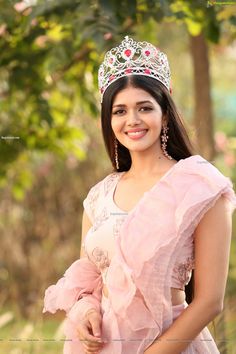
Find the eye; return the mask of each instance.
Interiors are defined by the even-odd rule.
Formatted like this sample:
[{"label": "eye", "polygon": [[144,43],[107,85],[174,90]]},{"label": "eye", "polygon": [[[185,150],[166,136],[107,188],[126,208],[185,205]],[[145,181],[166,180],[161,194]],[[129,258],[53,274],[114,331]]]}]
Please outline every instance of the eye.
[{"label": "eye", "polygon": [[152,108],[148,106],[143,106],[145,107],[141,107],[140,110],[141,111],[151,111],[152,109]]},{"label": "eye", "polygon": [[120,109],[111,113],[114,115],[121,115],[126,111],[124,109]]}]

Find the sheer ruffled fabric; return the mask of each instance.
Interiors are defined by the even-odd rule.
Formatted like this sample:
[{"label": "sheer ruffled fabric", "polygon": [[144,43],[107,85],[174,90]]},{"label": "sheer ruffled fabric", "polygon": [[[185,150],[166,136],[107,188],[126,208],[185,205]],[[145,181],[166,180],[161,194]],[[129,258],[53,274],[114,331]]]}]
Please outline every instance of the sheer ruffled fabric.
[{"label": "sheer ruffled fabric", "polygon": [[[133,353],[140,354],[173,323],[173,312],[171,300],[171,276],[178,253],[186,240],[192,237],[193,232],[203,216],[215,203],[220,196],[224,195],[232,205],[232,213],[236,206],[236,199],[230,179],[221,174],[222,173],[198,154],[185,159],[181,160],[171,169],[169,173],[144,195],[122,225],[120,232],[116,239],[116,254],[112,259],[107,274],[107,285],[110,303],[109,312],[103,314],[102,334],[108,341],[101,353],[106,354],[124,354]],[[78,295],[90,292],[100,284],[100,277],[90,277],[91,284],[80,283],[81,279],[81,274],[78,267],[78,278],[72,280],[77,284],[77,294],[70,294],[67,305],[61,301],[61,296],[55,301],[56,293],[61,291],[61,285],[66,286],[72,283],[59,281],[57,289],[53,288],[55,297],[48,296],[47,304],[52,298],[56,305],[45,308],[55,311],[56,306],[62,307],[73,312],[71,305]],[[214,354],[219,352],[209,331],[206,326],[183,353],[188,354],[205,353]],[[80,343],[76,349],[71,343],[66,343],[66,354],[84,353],[78,350]],[[67,335],[73,335],[72,326],[67,328]]]},{"label": "sheer ruffled fabric", "polygon": [[66,271],[63,277],[55,284],[46,289],[45,293],[43,313],[48,312],[54,313],[58,310],[63,310],[68,313],[77,300],[84,298],[91,303],[97,308],[101,300],[101,296],[102,282],[101,274],[98,270],[96,266],[86,258],[82,258],[75,261]]},{"label": "sheer ruffled fabric", "polygon": [[64,275],[55,285],[51,285],[45,292],[43,313],[48,312],[54,313],[58,310],[62,310],[66,312],[66,317],[64,323],[64,327],[65,341],[63,353],[65,354],[80,353],[84,353],[82,345],[78,338],[77,327],[79,319],[82,319],[88,310],[93,308],[100,312],[101,308],[102,280],[101,274],[95,265],[86,258],[82,258],[75,261],[66,271]]}]

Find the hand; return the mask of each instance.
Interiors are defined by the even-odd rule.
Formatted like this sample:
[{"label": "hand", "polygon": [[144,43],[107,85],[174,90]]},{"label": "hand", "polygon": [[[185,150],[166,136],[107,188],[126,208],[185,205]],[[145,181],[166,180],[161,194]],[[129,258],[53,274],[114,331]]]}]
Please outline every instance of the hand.
[{"label": "hand", "polygon": [[104,343],[101,338],[101,330],[102,318],[101,313],[96,310],[97,309],[91,309],[86,313],[84,318],[82,319],[77,327],[79,338],[84,348],[85,352],[85,354],[89,353],[93,353],[95,354],[99,352],[102,348],[104,344]]}]

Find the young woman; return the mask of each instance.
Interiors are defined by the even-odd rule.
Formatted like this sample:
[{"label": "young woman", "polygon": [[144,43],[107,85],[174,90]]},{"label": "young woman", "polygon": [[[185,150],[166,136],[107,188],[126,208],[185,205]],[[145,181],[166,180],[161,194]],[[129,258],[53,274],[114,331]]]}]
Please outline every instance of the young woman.
[{"label": "young woman", "polygon": [[[206,326],[222,311],[228,269],[232,222],[232,213],[236,206],[236,198],[231,180],[200,155],[195,154],[171,96],[169,67],[166,55],[149,43],[137,42],[126,36],[120,45],[107,53],[99,71],[99,81],[102,105],[102,129],[105,145],[114,170],[92,187],[83,203],[84,209],[82,224],[82,243],[81,258],[73,263],[58,282],[46,289],[43,312],[49,311],[53,313],[59,309],[66,310],[65,333],[67,340],[64,347],[64,354],[92,353],[113,354],[176,354],[219,353],[217,346]],[[189,282],[194,268],[194,279]]]}]

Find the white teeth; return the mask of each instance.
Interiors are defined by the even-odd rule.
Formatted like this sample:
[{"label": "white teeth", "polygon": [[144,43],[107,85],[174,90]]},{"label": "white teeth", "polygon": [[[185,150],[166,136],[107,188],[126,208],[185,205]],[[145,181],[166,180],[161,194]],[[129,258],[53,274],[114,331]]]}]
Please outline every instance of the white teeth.
[{"label": "white teeth", "polygon": [[134,136],[144,134],[142,133],[146,131],[144,129],[143,131],[131,132],[126,133],[131,136]]}]

